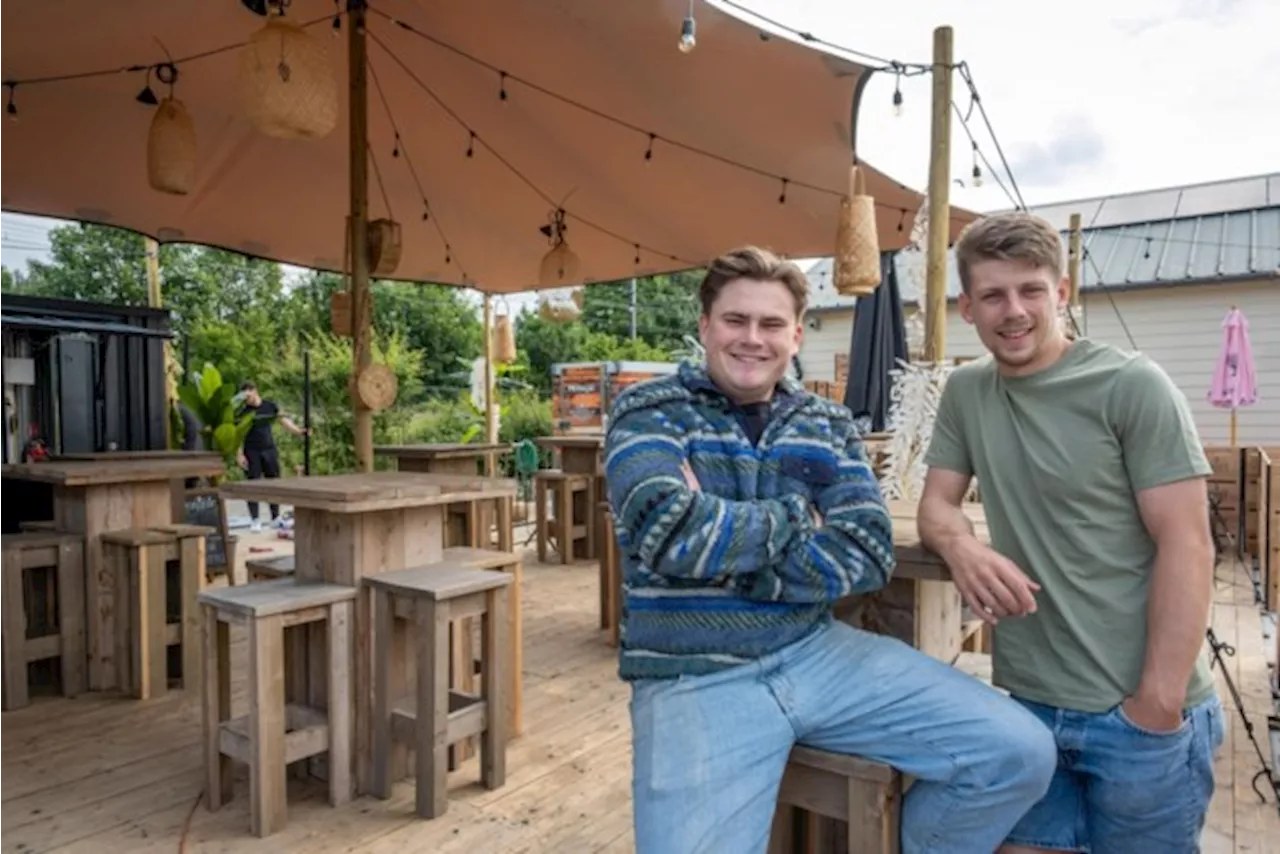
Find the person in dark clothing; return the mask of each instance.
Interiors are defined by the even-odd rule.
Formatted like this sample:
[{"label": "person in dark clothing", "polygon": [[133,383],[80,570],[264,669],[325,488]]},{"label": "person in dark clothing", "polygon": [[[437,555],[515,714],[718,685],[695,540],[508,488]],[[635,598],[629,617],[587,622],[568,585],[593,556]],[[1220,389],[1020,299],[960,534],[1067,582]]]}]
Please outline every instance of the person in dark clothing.
[{"label": "person in dark clothing", "polygon": [[[281,412],[277,404],[272,400],[262,398],[254,383],[245,381],[241,386],[243,405],[236,415],[238,419],[251,412],[254,417],[253,425],[246,436],[239,460],[241,467],[245,469],[249,479],[280,478],[279,457],[272,430],[272,424],[277,420],[287,430],[295,436],[302,436],[307,432]],[[260,531],[259,503],[250,501],[248,507],[254,533]],[[279,505],[271,504],[269,509],[273,523],[279,517]]]}]

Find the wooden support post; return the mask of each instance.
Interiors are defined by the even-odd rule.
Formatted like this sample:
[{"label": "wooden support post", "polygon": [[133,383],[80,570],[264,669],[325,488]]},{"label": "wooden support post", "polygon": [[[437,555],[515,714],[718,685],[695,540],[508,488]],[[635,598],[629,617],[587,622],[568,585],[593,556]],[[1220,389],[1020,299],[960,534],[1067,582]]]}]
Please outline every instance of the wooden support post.
[{"label": "wooden support post", "polygon": [[[486,293],[483,297],[483,355],[485,362],[485,419],[486,443],[493,444],[498,441],[498,434],[495,381],[493,362],[493,302],[490,294]],[[486,475],[494,478],[497,473],[497,462],[495,453],[490,453],[485,457]]]},{"label": "wooden support post", "polygon": [[1081,250],[1081,213],[1071,213],[1069,220],[1068,274],[1070,283],[1070,298],[1069,303],[1072,309],[1080,306],[1080,272]]},{"label": "wooden support post", "polygon": [[373,412],[361,403],[354,386],[354,378],[371,364],[372,309],[369,281],[368,227],[367,75],[366,0],[348,0],[349,139],[349,181],[350,207],[348,223],[351,270],[351,320],[353,355],[353,381],[351,391],[353,401],[355,454],[359,471],[373,471]]},{"label": "wooden support post", "polygon": [[928,206],[929,226],[926,265],[926,304],[924,362],[940,362],[944,357],[947,317],[947,295],[946,291],[947,259],[950,231],[949,209],[951,116],[953,61],[953,34],[951,26],[935,28],[933,41],[931,147],[928,187]]}]

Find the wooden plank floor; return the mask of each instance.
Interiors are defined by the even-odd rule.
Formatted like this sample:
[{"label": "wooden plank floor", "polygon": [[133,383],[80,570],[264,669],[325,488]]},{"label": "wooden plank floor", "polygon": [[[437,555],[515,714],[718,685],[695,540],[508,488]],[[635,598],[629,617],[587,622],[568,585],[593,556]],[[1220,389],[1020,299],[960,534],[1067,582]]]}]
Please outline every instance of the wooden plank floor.
[{"label": "wooden plank floor", "polygon": [[[598,630],[595,565],[563,567],[536,564],[530,551],[525,576],[525,736],[509,748],[507,786],[491,793],[478,786],[475,758],[451,776],[450,812],[434,822],[415,818],[411,780],[399,784],[388,802],[365,797],[338,811],[327,806],[323,784],[290,782],[288,827],[266,841],[248,836],[247,780],[240,774],[232,803],[211,815],[198,800],[203,784],[198,702],[176,693],[148,704],[95,694],[77,699],[36,698],[30,708],[4,714],[2,721],[2,847],[4,852],[280,852],[477,852],[631,852],[630,753],[626,687],[616,679],[616,658]],[[1219,785],[1205,836],[1205,852],[1280,852],[1280,820],[1273,804],[1259,805],[1248,784],[1258,765],[1233,709],[1229,735],[1216,767]],[[1221,582],[1213,619],[1221,637],[1238,650],[1227,662],[1262,738],[1265,734],[1268,693],[1258,617],[1246,586]],[[238,664],[234,675],[242,683],[244,668]]]}]

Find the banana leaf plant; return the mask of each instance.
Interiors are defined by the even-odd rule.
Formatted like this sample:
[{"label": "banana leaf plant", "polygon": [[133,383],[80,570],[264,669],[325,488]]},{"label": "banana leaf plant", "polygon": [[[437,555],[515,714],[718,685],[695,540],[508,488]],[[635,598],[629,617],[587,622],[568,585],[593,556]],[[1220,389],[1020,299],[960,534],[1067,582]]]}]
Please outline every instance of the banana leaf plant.
[{"label": "banana leaf plant", "polygon": [[224,381],[218,369],[207,362],[201,371],[192,373],[190,379],[178,387],[178,398],[196,417],[200,424],[205,446],[220,453],[229,467],[236,464],[237,457],[254,422],[254,414],[250,412],[237,419],[236,412],[240,399],[234,384]]}]

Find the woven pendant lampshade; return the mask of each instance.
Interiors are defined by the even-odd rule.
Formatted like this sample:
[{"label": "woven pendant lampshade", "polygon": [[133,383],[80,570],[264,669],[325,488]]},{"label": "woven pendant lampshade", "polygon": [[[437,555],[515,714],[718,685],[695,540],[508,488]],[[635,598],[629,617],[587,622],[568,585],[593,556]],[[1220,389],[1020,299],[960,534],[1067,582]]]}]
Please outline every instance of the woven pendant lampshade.
[{"label": "woven pendant lampshade", "polygon": [[147,142],[147,171],[149,184],[155,190],[176,195],[188,195],[195,184],[196,164],[196,136],[193,122],[185,106],[181,101],[168,97],[158,105],[150,125]]},{"label": "woven pendant lampshade", "polygon": [[286,20],[277,11],[271,10],[266,25],[251,36],[241,53],[240,82],[241,102],[247,118],[259,131],[268,136],[286,139],[317,139],[327,135],[336,127],[339,109],[337,83],[326,43]]},{"label": "woven pendant lampshade", "polygon": [[493,327],[491,331],[492,336],[491,347],[492,358],[496,364],[510,364],[515,362],[517,358],[517,349],[514,328],[509,314],[494,315]]},{"label": "woven pendant lampshade", "polygon": [[848,296],[865,296],[873,293],[881,281],[880,256],[874,198],[866,193],[865,180],[855,164],[851,169],[849,194],[841,199],[833,269],[833,286],[838,293]]},{"label": "woven pendant lampshade", "polygon": [[542,259],[539,274],[539,284],[544,287],[552,287],[572,284],[577,281],[580,264],[579,258],[571,249],[565,241],[561,238]]}]

